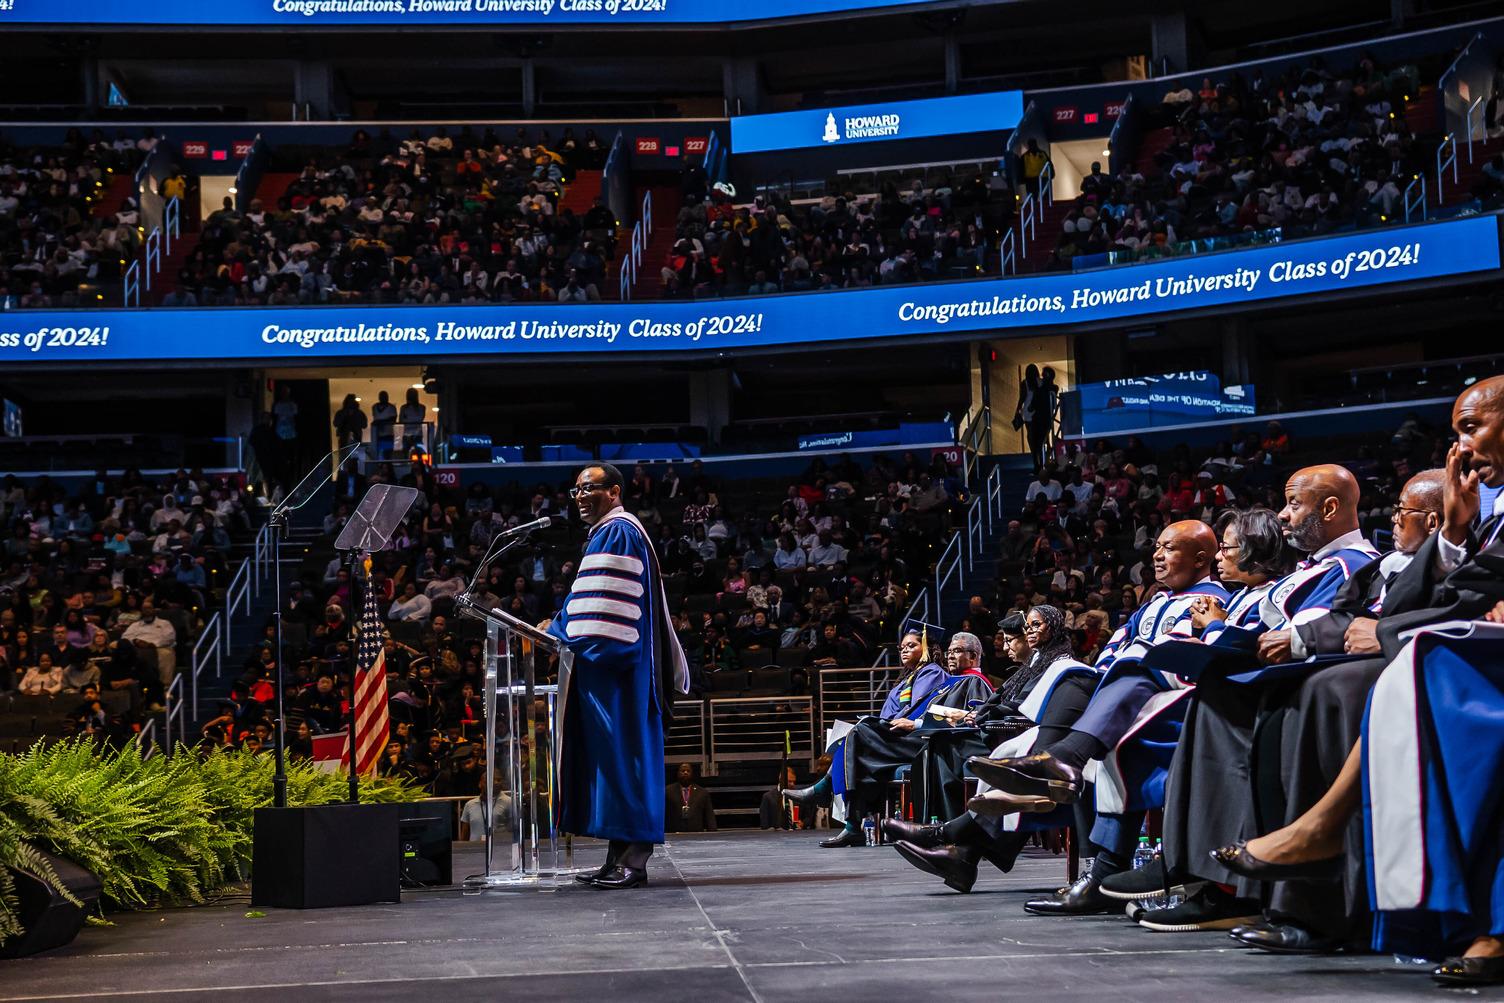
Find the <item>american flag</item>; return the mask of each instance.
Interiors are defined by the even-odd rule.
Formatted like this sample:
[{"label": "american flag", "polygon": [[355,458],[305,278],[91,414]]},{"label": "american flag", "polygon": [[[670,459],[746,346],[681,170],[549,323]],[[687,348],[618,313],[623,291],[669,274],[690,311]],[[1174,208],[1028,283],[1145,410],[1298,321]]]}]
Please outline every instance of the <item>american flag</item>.
[{"label": "american flag", "polygon": [[357,772],[366,776],[373,772],[389,738],[388,696],[384,656],[384,632],[378,609],[375,589],[370,587],[369,561],[367,564],[366,586],[359,630],[354,687]]}]

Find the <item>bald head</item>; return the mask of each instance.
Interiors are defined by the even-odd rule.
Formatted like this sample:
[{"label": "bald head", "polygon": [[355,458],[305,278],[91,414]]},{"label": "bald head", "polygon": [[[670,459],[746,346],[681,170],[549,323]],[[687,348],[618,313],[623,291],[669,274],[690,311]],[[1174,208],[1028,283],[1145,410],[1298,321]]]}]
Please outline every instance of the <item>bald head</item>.
[{"label": "bald head", "polygon": [[1431,469],[1415,474],[1404,486],[1392,515],[1394,550],[1413,555],[1441,523],[1444,492],[1445,470]]},{"label": "bald head", "polygon": [[1332,464],[1324,464],[1299,469],[1287,481],[1285,494],[1286,504],[1279,514],[1287,539],[1294,548],[1308,554],[1315,553],[1334,540],[1359,528],[1358,503],[1360,491],[1356,478],[1343,466]]},{"label": "bald head", "polygon": [[1504,376],[1496,376],[1476,383],[1461,394],[1454,405],[1451,423],[1458,436],[1458,449],[1468,470],[1476,471],[1482,483],[1494,488],[1504,485]]},{"label": "bald head", "polygon": [[1158,536],[1153,559],[1156,580],[1172,592],[1181,592],[1208,576],[1217,545],[1216,537],[1210,526],[1198,520],[1183,520],[1169,524]]}]

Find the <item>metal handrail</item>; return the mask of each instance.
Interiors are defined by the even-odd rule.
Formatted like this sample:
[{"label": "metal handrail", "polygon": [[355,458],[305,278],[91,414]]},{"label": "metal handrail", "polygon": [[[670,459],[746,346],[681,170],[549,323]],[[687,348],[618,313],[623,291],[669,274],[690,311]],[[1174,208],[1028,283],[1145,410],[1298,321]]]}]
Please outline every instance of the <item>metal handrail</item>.
[{"label": "metal handrail", "polygon": [[1019,222],[1018,226],[1020,249],[1020,256],[1027,258],[1028,239],[1035,234],[1035,196],[1033,192],[1027,192],[1019,206]]},{"label": "metal handrail", "polygon": [[935,599],[937,610],[942,606],[945,587],[954,576],[959,587],[964,587],[964,572],[962,568],[962,548],[961,533],[955,532],[951,536],[937,562],[935,570]]},{"label": "metal handrail", "polygon": [[156,719],[149,719],[142,728],[132,740],[136,742],[141,752],[143,759],[150,758],[156,750],[155,738],[156,724]]},{"label": "metal handrail", "polygon": [[760,760],[781,760],[785,758],[785,733],[793,755],[805,754],[811,761],[819,754],[815,738],[813,699],[807,695],[766,697],[719,698],[711,701],[709,707],[709,738],[710,762],[715,765],[722,761],[739,763]]},{"label": "metal handrail", "polygon": [[270,532],[270,523],[263,525],[256,534],[253,545],[253,564],[254,568],[253,583],[254,594],[259,598],[262,584],[269,575],[271,570],[272,550]]},{"label": "metal handrail", "polygon": [[1000,522],[1002,517],[1002,488],[1001,467],[994,466],[988,475],[985,486],[987,529],[989,535],[995,532],[994,526],[996,522]]},{"label": "metal handrail", "polygon": [[226,590],[224,612],[224,647],[226,655],[230,654],[233,618],[238,609],[248,615],[250,611],[251,569],[251,559],[243,559]]},{"label": "metal handrail", "polygon": [[[822,669],[819,674],[818,690],[820,698],[820,735],[824,735],[835,721],[873,715],[879,712],[892,685],[893,673],[882,666],[875,665],[870,667],[832,668]],[[841,685],[850,681],[851,685]]]},{"label": "metal handrail", "polygon": [[180,674],[175,676],[172,682],[167,688],[165,696],[167,710],[164,717],[164,751],[170,755],[175,749],[174,738],[174,719],[178,722],[178,738],[180,742],[184,733],[184,727],[182,723],[183,703],[183,678]]},{"label": "metal handrail", "polygon": [[1447,78],[1455,74],[1461,62],[1468,54],[1473,44],[1484,37],[1482,32],[1478,30],[1439,77],[1436,89],[1437,93],[1443,92]]},{"label": "metal handrail", "polygon": [[629,301],[631,297],[632,276],[624,261],[620,276],[619,285],[619,299],[624,302]]},{"label": "metal handrail", "polygon": [[[1482,117],[1486,110],[1485,97],[1481,94],[1469,106],[1465,115],[1465,125],[1467,141],[1467,153],[1469,165],[1474,162],[1474,155],[1473,148],[1476,135],[1481,143],[1486,137],[1486,130]],[[1474,126],[1475,111],[1478,115],[1479,123],[1476,132]]]},{"label": "metal handrail", "polygon": [[175,196],[167,202],[164,212],[165,255],[171,256],[172,250],[173,238],[179,238],[181,234],[180,219],[180,200]]},{"label": "metal handrail", "polygon": [[1055,177],[1055,172],[1052,161],[1047,161],[1038,178],[1040,204],[1039,215],[1043,215],[1044,211],[1052,207],[1054,203],[1053,184]]},{"label": "metal handrail", "polygon": [[665,762],[674,764],[688,762],[702,766],[709,761],[705,715],[706,700],[675,700],[674,705],[674,719],[665,738]]},{"label": "metal handrail", "polygon": [[140,306],[141,285],[140,280],[141,267],[139,260],[134,260],[126,270],[123,282],[123,306]]},{"label": "metal handrail", "polygon": [[640,219],[644,227],[644,244],[651,235],[653,227],[652,214],[652,192],[649,188],[644,194],[641,210]]},{"label": "metal handrail", "polygon": [[161,270],[161,255],[162,233],[161,226],[156,226],[147,236],[144,248],[145,272],[145,285],[148,292],[152,289],[152,276]]},{"label": "metal handrail", "polygon": [[[1425,177],[1417,173],[1405,189],[1403,195],[1404,223],[1411,222],[1412,211],[1417,211],[1420,219],[1424,221],[1427,217],[1427,201]],[[1419,187],[1417,197],[1412,198],[1412,192]]]},{"label": "metal handrail", "polygon": [[1452,167],[1453,181],[1454,185],[1458,183],[1457,146],[1454,133],[1449,133],[1439,145],[1436,152],[1437,189],[1436,193],[1438,205],[1444,203],[1444,171],[1447,166]]},{"label": "metal handrail", "polygon": [[1010,228],[1004,231],[1000,244],[1000,273],[1004,275],[1011,274],[1017,274],[1018,267],[1017,263],[1016,242],[1013,229]]},{"label": "metal handrail", "polygon": [[191,663],[191,687],[194,721],[200,720],[198,685],[199,676],[212,659],[216,678],[222,673],[221,651],[223,636],[221,613],[216,612],[206,624],[192,650]]},{"label": "metal handrail", "polygon": [[991,433],[991,422],[990,405],[985,405],[969,417],[959,440],[963,455],[963,479],[966,486],[971,489],[973,475],[978,467],[977,457],[990,451]]},{"label": "metal handrail", "polygon": [[983,504],[983,498],[979,495],[975,495],[966,512],[966,569],[974,572],[976,560],[985,543]]},{"label": "metal handrail", "polygon": [[928,587],[920,589],[911,603],[909,608],[900,621],[898,628],[900,634],[906,629],[910,623],[935,623],[930,619],[929,596]]}]

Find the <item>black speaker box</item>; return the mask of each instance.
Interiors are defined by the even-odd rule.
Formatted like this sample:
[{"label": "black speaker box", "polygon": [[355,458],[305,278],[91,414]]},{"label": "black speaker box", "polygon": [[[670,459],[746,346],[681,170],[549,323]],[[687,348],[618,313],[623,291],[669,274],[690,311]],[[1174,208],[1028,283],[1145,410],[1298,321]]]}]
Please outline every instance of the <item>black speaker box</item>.
[{"label": "black speaker box", "polygon": [[369,805],[336,804],[291,808],[257,808],[253,816],[252,905],[282,908],[318,908],[400,901],[399,821],[403,806],[392,804]]},{"label": "black speaker box", "polygon": [[453,885],[452,854],[452,812],[448,803],[403,804],[400,822],[401,882],[403,887],[422,887]]},{"label": "black speaker box", "polygon": [[82,908],[68,901],[43,882],[26,872],[14,871],[18,902],[18,915],[26,932],[0,946],[0,958],[17,958],[63,946],[71,942],[83,926],[88,915],[96,910],[101,891],[100,881],[90,872],[65,859],[42,852],[65,887],[83,903]]}]

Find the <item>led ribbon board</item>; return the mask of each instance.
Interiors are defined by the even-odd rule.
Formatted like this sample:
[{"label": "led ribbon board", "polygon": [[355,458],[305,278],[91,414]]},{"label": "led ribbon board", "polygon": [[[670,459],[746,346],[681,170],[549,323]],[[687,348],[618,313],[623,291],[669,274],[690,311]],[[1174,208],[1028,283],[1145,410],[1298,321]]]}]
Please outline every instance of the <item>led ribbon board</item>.
[{"label": "led ribbon board", "polygon": [[387,306],[30,311],[0,312],[0,364],[38,362],[246,360],[261,362],[365,358],[414,362],[447,356],[498,357],[588,353],[703,352],[945,335],[961,338],[1221,308],[1490,272],[1500,269],[1498,217],[1489,215],[1074,273],[880,287],[859,290],[691,301],[475,306]]}]

